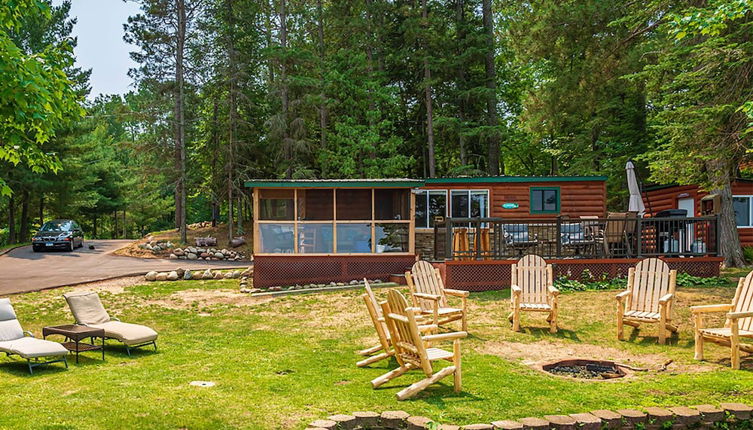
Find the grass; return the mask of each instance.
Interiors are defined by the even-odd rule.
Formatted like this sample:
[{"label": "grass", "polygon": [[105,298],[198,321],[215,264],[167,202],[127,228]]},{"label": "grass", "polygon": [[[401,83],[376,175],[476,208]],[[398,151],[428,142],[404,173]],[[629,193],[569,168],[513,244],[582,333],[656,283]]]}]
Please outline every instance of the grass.
[{"label": "grass", "polygon": [[[706,363],[693,362],[692,330],[688,305],[729,301],[735,291],[729,287],[680,288],[675,316],[682,330],[667,346],[656,345],[654,326],[631,334],[627,342],[615,340],[614,291],[568,293],[561,296],[561,332],[549,335],[543,317],[524,315],[522,333],[512,333],[506,320],[509,292],[474,293],[470,300],[469,338],[463,341],[463,393],[454,394],[450,377],[410,401],[398,402],[394,395],[401,388],[420,379],[420,373],[409,373],[378,390],[371,390],[369,381],[396,365],[382,361],[369,368],[355,368],[356,351],[375,342],[359,292],[339,292],[257,299],[231,292],[237,288],[237,280],[152,283],[101,292],[107,310],[122,320],[150,325],[160,332],[159,353],[143,350],[128,358],[122,346],[109,345],[105,363],[94,353],[85,354],[66,371],[59,364],[39,369],[30,377],[23,362],[0,358],[0,391],[3,395],[0,428],[79,429],[122,428],[176,429],[231,428],[270,429],[304,428],[308,422],[331,414],[365,410],[402,410],[448,423],[464,424],[535,415],[583,412],[594,409],[684,405],[753,400],[753,361],[743,360],[744,371],[729,370],[727,349],[709,345]],[[528,366],[525,361],[572,353],[626,361],[639,366],[652,366],[670,359],[675,361],[667,372],[637,373],[634,377],[614,382],[583,382],[546,375]],[[43,326],[72,321],[61,294],[70,289],[61,289],[11,297],[23,327],[39,335]],[[216,387],[201,388],[188,385],[193,380],[215,381]]]},{"label": "grass", "polygon": [[30,242],[23,242],[25,243],[8,244],[4,245],[0,245],[0,252],[1,252],[7,249],[30,245]]}]

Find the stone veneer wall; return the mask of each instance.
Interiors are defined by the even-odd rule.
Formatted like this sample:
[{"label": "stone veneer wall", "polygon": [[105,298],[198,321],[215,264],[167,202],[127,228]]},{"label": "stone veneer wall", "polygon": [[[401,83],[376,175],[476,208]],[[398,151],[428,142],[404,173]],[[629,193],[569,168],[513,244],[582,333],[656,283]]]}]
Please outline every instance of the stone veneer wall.
[{"label": "stone veneer wall", "polygon": [[[434,230],[421,229],[423,230],[416,230],[415,235],[415,250],[422,260],[434,260]],[[444,254],[445,244],[445,229],[440,229],[438,233],[438,245],[437,254],[438,260],[443,260],[445,256]]]},{"label": "stone veneer wall", "polygon": [[425,429],[458,430],[613,430],[653,430],[714,429],[723,430],[750,429],[753,408],[747,405],[738,403],[722,403],[719,408],[712,405],[700,405],[689,407],[676,407],[668,408],[648,407],[643,410],[629,409],[622,409],[614,411],[598,410],[592,412],[567,415],[547,415],[542,418],[532,417],[516,420],[503,420],[491,422],[465,425],[439,424],[426,417],[420,416],[412,416],[402,411],[388,411],[380,414],[373,412],[355,412],[349,415],[335,415],[328,418],[314,421],[308,426],[307,430],[421,430]]}]

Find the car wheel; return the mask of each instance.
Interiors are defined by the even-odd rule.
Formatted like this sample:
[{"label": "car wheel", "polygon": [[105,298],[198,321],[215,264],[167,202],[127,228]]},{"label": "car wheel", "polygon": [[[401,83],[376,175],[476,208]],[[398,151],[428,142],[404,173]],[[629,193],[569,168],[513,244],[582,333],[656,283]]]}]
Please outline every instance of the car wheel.
[{"label": "car wheel", "polygon": [[69,242],[69,247],[68,251],[71,252],[73,252],[75,248],[75,239],[72,239],[70,243]]}]

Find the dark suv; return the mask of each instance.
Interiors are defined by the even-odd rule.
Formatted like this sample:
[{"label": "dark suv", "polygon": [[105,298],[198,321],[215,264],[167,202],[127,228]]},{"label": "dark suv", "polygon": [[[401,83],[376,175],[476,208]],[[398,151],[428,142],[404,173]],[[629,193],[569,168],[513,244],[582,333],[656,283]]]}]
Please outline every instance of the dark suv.
[{"label": "dark suv", "polygon": [[83,232],[79,225],[73,220],[58,219],[46,222],[38,232],[32,237],[32,247],[34,252],[38,252],[46,249],[64,249],[72,252],[75,248],[83,246]]}]

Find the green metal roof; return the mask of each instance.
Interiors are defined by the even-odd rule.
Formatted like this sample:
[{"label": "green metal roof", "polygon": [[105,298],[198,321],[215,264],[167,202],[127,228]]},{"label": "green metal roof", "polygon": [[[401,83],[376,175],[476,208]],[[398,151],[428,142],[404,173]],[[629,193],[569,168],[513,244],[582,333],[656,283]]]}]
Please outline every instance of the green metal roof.
[{"label": "green metal roof", "polygon": [[490,177],[465,177],[443,178],[428,178],[425,180],[426,184],[461,183],[510,183],[533,182],[564,182],[587,181],[607,181],[607,176],[492,176]]},{"label": "green metal roof", "polygon": [[272,179],[253,179],[245,182],[245,186],[249,188],[370,188],[374,187],[395,188],[409,188],[420,187],[424,185],[424,180],[408,179],[312,179],[290,180],[282,179],[278,180]]},{"label": "green metal roof", "polygon": [[368,188],[375,187],[408,188],[421,187],[427,184],[466,184],[491,183],[556,182],[593,181],[602,182],[607,180],[607,176],[488,176],[486,177],[456,177],[419,179],[397,178],[375,179],[253,179],[245,182],[245,186],[249,188]]}]

